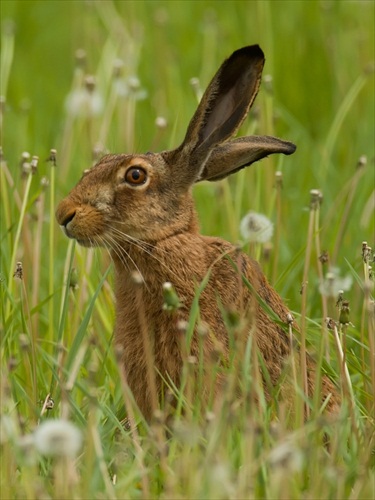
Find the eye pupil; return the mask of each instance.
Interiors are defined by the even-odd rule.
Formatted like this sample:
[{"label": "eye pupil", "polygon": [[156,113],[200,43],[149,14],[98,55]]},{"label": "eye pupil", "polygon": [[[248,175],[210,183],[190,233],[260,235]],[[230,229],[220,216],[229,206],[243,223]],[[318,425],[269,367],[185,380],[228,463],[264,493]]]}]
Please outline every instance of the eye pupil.
[{"label": "eye pupil", "polygon": [[132,167],[130,168],[129,168],[125,175],[125,180],[128,184],[135,185],[140,185],[145,183],[147,178],[147,174],[145,170],[143,168],[139,167]]}]

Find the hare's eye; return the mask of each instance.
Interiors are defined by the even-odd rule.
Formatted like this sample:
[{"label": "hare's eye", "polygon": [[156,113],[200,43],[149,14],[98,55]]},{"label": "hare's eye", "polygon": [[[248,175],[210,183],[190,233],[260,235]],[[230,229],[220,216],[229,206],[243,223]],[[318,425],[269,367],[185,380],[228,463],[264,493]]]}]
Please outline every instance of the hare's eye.
[{"label": "hare's eye", "polygon": [[125,175],[125,180],[128,184],[135,185],[140,185],[145,183],[147,178],[147,174],[145,170],[143,168],[139,167],[132,167],[127,170],[127,171]]}]

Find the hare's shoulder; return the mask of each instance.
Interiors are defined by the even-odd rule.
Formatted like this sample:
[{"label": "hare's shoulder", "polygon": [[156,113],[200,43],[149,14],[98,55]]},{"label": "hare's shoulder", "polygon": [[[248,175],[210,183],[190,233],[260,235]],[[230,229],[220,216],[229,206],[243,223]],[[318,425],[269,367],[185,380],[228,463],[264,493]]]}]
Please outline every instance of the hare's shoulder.
[{"label": "hare's shoulder", "polygon": [[263,276],[259,265],[256,261],[244,253],[240,247],[218,237],[201,236],[202,241],[203,240],[207,258],[213,268],[230,270],[231,274],[236,275],[240,275],[252,281],[260,279]]}]

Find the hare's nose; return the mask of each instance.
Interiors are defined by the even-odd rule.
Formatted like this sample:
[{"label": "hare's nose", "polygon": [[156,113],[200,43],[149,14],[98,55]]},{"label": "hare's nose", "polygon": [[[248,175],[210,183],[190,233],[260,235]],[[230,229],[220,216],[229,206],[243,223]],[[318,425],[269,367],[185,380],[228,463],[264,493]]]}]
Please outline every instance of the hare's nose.
[{"label": "hare's nose", "polygon": [[66,228],[70,221],[71,222],[73,220],[76,214],[76,210],[74,208],[64,215],[58,219],[61,219],[58,221],[60,225]]},{"label": "hare's nose", "polygon": [[76,214],[76,210],[72,210],[66,214],[64,214],[64,217],[58,222],[60,222],[60,226],[62,226],[66,227],[74,218]]}]

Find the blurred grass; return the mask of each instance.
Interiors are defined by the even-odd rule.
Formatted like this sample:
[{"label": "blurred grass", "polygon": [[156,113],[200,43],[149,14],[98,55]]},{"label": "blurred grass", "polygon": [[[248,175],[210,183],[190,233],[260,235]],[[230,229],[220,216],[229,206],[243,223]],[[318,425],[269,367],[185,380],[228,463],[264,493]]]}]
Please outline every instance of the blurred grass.
[{"label": "blurred grass", "polygon": [[[59,498],[49,478],[51,462],[39,462],[41,484],[25,461],[19,441],[47,416],[38,402],[51,393],[56,403],[49,416],[69,417],[86,430],[86,449],[79,466],[83,477],[75,498],[138,498],[162,496],[177,498],[291,497],[368,498],[372,497],[373,389],[369,351],[374,352],[368,281],[369,268],[361,260],[362,240],[374,247],[374,45],[374,2],[367,1],[281,1],[121,2],[1,1],[2,42],[2,120],[1,219],[2,409],[4,438],[2,472],[11,496],[33,498],[39,490]],[[230,405],[215,417],[209,414],[205,423],[193,419],[177,423],[168,452],[163,447],[159,427],[140,432],[141,452],[136,437],[123,429],[119,418],[124,397],[111,341],[113,318],[112,274],[100,285],[109,264],[104,255],[69,245],[54,223],[54,207],[92,163],[95,149],[114,152],[159,150],[179,145],[198,100],[189,80],[197,76],[202,91],[223,59],[238,47],[258,42],[266,54],[265,76],[260,95],[240,133],[273,134],[295,142],[299,148],[291,158],[271,157],[221,183],[197,185],[195,194],[203,232],[238,241],[240,218],[250,209],[267,214],[277,225],[278,236],[268,258],[262,248],[256,249],[264,270],[293,310],[300,314],[305,249],[308,236],[310,190],[317,188],[323,192],[323,203],[318,214],[311,260],[308,264],[307,337],[320,351],[321,342],[322,297],[318,290],[319,272],[315,238],[344,275],[351,274],[354,283],[344,296],[350,301],[352,325],[342,335],[355,398],[357,422],[351,422],[344,410],[340,421],[333,426],[314,418],[306,428],[285,429],[288,419],[278,407],[251,409],[250,425],[246,411]],[[88,117],[65,108],[67,96],[77,95],[87,75],[96,75],[96,90],[104,103],[100,113]],[[115,95],[113,72],[118,60],[122,61],[120,84],[135,76],[148,94],[143,100]],[[37,174],[22,176],[20,162],[23,151],[39,156]],[[14,262],[23,262],[23,280],[13,280]],[[327,298],[327,313],[337,319],[336,298]],[[283,171],[283,189],[275,193],[275,170]],[[331,351],[330,372],[339,379],[339,363]],[[330,455],[320,444],[326,432],[332,441]],[[57,148],[57,167],[48,160],[51,148]],[[160,116],[167,119],[167,129],[158,128],[154,121]],[[85,49],[85,62],[77,63],[76,50]],[[358,158],[367,156],[367,165],[357,169]],[[18,485],[9,480],[21,466]],[[17,226],[22,229],[17,243]]]}]

